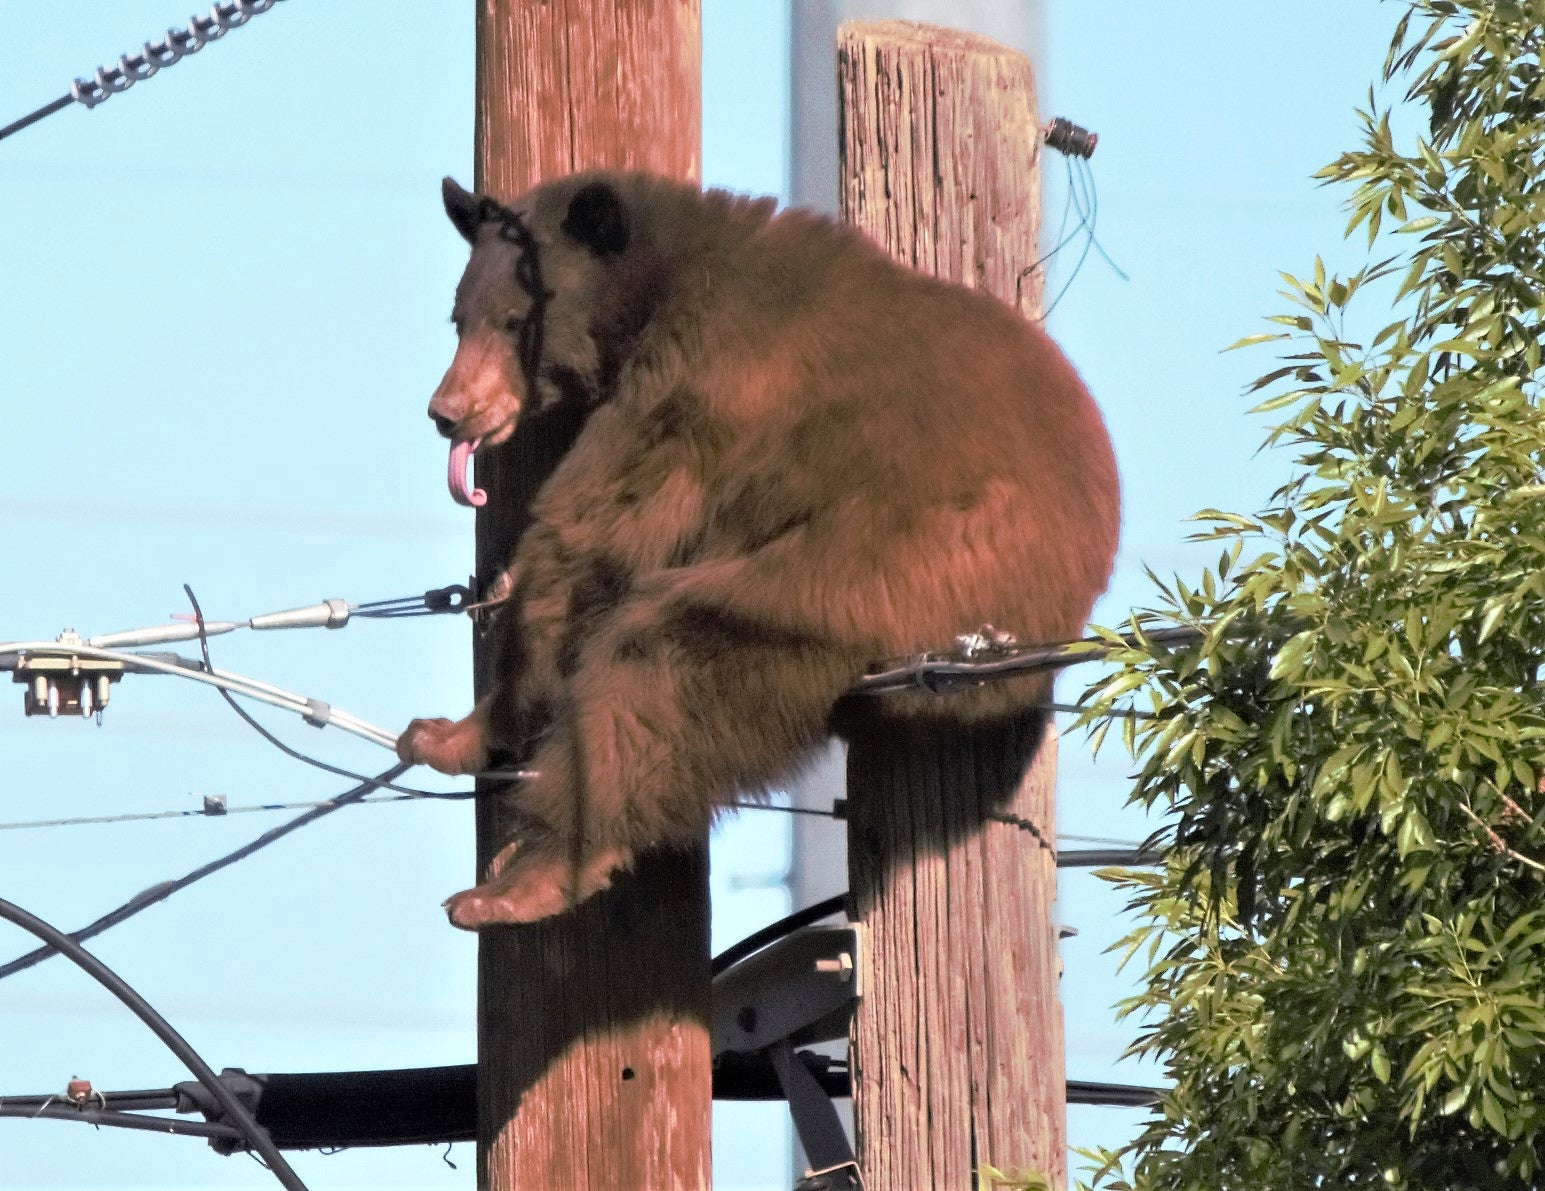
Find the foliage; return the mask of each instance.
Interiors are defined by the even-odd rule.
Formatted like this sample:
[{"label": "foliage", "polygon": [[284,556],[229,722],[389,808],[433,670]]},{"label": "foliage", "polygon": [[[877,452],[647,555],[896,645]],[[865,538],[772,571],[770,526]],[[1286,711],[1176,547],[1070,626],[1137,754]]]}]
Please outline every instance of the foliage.
[{"label": "foliage", "polygon": [[[1092,1183],[1109,1191],[1377,1186],[1398,1189],[1527,1188],[1545,1177],[1545,796],[1545,695],[1539,684],[1545,641],[1545,421],[1540,404],[1541,311],[1545,296],[1545,71],[1545,0],[1412,0],[1397,27],[1383,79],[1409,81],[1404,98],[1381,110],[1371,89],[1360,142],[1318,175],[1353,187],[1348,232],[1400,251],[1349,276],[1284,277],[1293,310],[1236,346],[1280,340],[1289,354],[1251,387],[1282,420],[1268,439],[1296,450],[1295,478],[1254,518],[1207,509],[1199,539],[1222,542],[1223,558],[1195,584],[1159,584],[1161,608],[1133,617],[1135,631],[1173,620],[1202,630],[1195,646],[1126,648],[1091,694],[1097,736],[1118,705],[1152,713],[1119,721],[1140,767],[1134,798],[1165,818],[1163,870],[1117,874],[1143,923],[1117,946],[1148,965],[1145,990],[1122,1006],[1141,1030],[1134,1052],[1160,1059],[1174,1084],[1139,1138],[1121,1153],[1104,1155]],[[1380,309],[1393,321],[1364,336],[1348,323]]]},{"label": "foliage", "polygon": [[977,1170],[979,1182],[991,1191],[1051,1191],[1050,1181],[1041,1173],[1026,1169],[1014,1169],[1005,1171],[983,1163]]}]

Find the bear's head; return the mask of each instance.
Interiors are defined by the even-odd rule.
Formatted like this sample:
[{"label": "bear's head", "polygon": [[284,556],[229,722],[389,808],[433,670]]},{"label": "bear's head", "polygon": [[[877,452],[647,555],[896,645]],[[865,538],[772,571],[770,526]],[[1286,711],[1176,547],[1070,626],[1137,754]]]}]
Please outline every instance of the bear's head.
[{"label": "bear's head", "polygon": [[633,240],[632,221],[618,183],[605,175],[581,175],[545,184],[510,206],[467,191],[448,177],[442,184],[444,205],[451,222],[472,247],[471,258],[457,288],[452,316],[459,340],[454,358],[427,407],[437,429],[453,443],[453,460],[508,439],[523,411],[545,410],[564,403],[599,404],[615,377],[625,336],[619,334],[616,273]]}]

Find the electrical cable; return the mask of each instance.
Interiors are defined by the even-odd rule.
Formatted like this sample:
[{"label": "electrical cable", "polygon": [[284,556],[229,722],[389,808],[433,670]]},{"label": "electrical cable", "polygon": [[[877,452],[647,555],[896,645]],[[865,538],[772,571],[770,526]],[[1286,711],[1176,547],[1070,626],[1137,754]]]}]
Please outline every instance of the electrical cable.
[{"label": "electrical cable", "polygon": [[[107,1110],[123,1112],[177,1109],[179,1101],[176,1090],[172,1088],[160,1088],[124,1091],[91,1092],[89,1101]],[[67,1102],[59,1093],[40,1095],[0,1097],[0,1105],[18,1108],[23,1111],[36,1111],[52,1103]]]},{"label": "electrical cable", "polygon": [[[151,655],[68,641],[0,642],[0,670],[19,668],[28,652],[51,657],[80,657],[113,661],[136,673],[145,670],[182,677],[216,687],[238,715],[267,741],[293,759],[351,780],[365,780],[362,774],[321,761],[282,742],[234,702],[233,692],[297,714],[316,726],[332,725],[394,752],[398,737],[343,710],[262,681],[212,667],[206,634],[199,634],[203,663],[174,654]],[[852,694],[865,695],[920,688],[942,695],[997,677],[1045,669],[1058,669],[1097,657],[1110,649],[1155,644],[1187,644],[1201,639],[1201,631],[1184,625],[1125,636],[1118,645],[1100,637],[1029,648],[995,649],[987,659],[927,653],[870,672],[853,685]],[[533,776],[529,771],[517,770],[474,775],[498,781],[524,780]],[[388,784],[396,792],[435,797],[436,792]],[[1148,713],[1123,709],[1117,713],[1144,718]],[[1049,705],[1051,711],[1075,710],[1074,705]]]},{"label": "electrical cable", "polygon": [[1072,200],[1073,178],[1073,167],[1071,159],[1066,159],[1065,164],[1065,186],[1063,210],[1054,239],[1053,247],[1041,255],[1019,274],[1021,279],[1038,269],[1042,269],[1083,231],[1087,230],[1088,226],[1081,209],[1078,222],[1071,231],[1066,231],[1068,216],[1074,205]]},{"label": "electrical cable", "polygon": [[[72,817],[47,820],[32,820],[0,823],[0,831],[127,823],[186,818],[218,819],[237,814],[312,809],[330,804],[330,799],[277,803],[246,804],[234,806],[222,805],[217,809],[204,808]],[[357,805],[372,805],[418,801],[467,801],[476,797],[476,790],[440,792],[425,791],[359,799]],[[384,785],[380,788],[399,789]]]},{"label": "electrical cable", "polygon": [[1084,176],[1092,208],[1090,219],[1090,240],[1093,248],[1122,281],[1130,281],[1130,275],[1115,262],[1105,249],[1095,233],[1094,226],[1098,210],[1098,194],[1092,170],[1086,158],[1076,162],[1075,166]]},{"label": "electrical cable", "polygon": [[100,1127],[104,1126],[232,1142],[245,1140],[246,1135],[236,1127],[219,1123],[188,1121],[139,1114],[117,1110],[106,1110],[75,1106],[66,1102],[61,1103],[59,1097],[48,1097],[56,1103],[31,1107],[20,1105],[12,1097],[0,1102],[0,1118],[13,1118],[78,1121]]},{"label": "electrical cable", "polygon": [[1090,202],[1080,189],[1086,185],[1093,191],[1092,177],[1087,171],[1087,165],[1081,170],[1069,158],[1069,197],[1080,217],[1079,228],[1088,232],[1079,255],[1061,288],[1040,316],[1042,320],[1049,318],[1080,273],[1095,239],[1095,220],[1098,208],[1097,196]]},{"label": "electrical cable", "polygon": [[[78,656],[122,662],[130,670],[147,670],[204,683],[224,693],[232,691],[318,722],[337,727],[394,752],[396,737],[380,728],[322,702],[226,671],[206,672],[199,662],[176,655],[151,655],[72,643],[48,642],[0,642],[0,670],[15,669],[17,657],[27,653],[64,657]],[[356,781],[368,780],[364,775],[310,757],[283,743],[259,725],[255,729],[284,753],[304,763]],[[435,792],[387,783],[382,788],[429,797],[439,796]],[[487,775],[498,780],[515,780],[524,775],[518,772]],[[248,714],[237,708],[244,719]]]},{"label": "electrical cable", "polygon": [[[716,977],[741,960],[803,927],[835,914],[846,912],[848,893],[844,892],[827,898],[791,913],[741,939],[713,958],[710,967],[711,976]],[[1101,867],[1111,865],[1138,865],[1155,861],[1159,855],[1155,850],[1141,848],[1126,848],[1062,852],[1057,855],[1057,868]]]},{"label": "electrical cable", "polygon": [[1056,868],[1142,867],[1164,863],[1162,851],[1151,848],[1105,848],[1061,851],[1057,853]]},{"label": "electrical cable", "polygon": [[221,1107],[228,1121],[242,1133],[251,1147],[287,1191],[307,1191],[306,1187],[250,1112],[183,1038],[125,981],[72,938],[13,903],[0,897],[0,916],[42,940],[49,950],[64,955],[116,997],[152,1031],[200,1082]]},{"label": "electrical cable", "polygon": [[1173,626],[1124,635],[1116,641],[1094,636],[1069,642],[997,651],[985,660],[964,660],[947,655],[924,654],[894,663],[865,675],[851,689],[851,694],[876,694],[919,688],[941,695],[993,678],[1066,667],[1099,658],[1118,649],[1144,648],[1150,645],[1191,645],[1203,639],[1204,631],[1188,626]]},{"label": "electrical cable", "polygon": [[[169,653],[149,654],[70,642],[21,641],[0,643],[0,671],[17,669],[25,653],[51,657],[81,657],[119,662],[127,671],[160,673],[210,685],[224,693],[235,692],[297,715],[317,726],[333,726],[394,752],[397,737],[385,730],[331,705],[234,672],[205,667],[201,662]],[[255,723],[255,730],[292,758],[351,780],[367,780],[364,775],[320,761],[283,743]],[[382,788],[405,794],[432,798],[464,796],[387,783]],[[521,780],[531,775],[525,771],[498,771],[476,775],[498,781]]]},{"label": "electrical cable", "polygon": [[1078,225],[1051,250],[1033,264],[1032,269],[1041,266],[1070,242],[1082,231],[1087,233],[1081,252],[1062,287],[1040,316],[1041,322],[1049,317],[1065,295],[1080,272],[1091,250],[1096,251],[1112,270],[1125,282],[1131,278],[1110,256],[1098,239],[1096,231],[1099,204],[1098,193],[1093,174],[1086,158],[1079,156],[1070,156],[1067,160],[1067,196],[1079,215]]},{"label": "electrical cable", "polygon": [[713,958],[710,965],[710,975],[716,977],[733,965],[755,952],[800,928],[836,913],[845,912],[848,895],[844,892],[796,911],[748,935]]},{"label": "electrical cable", "polygon": [[[467,588],[455,586],[430,591],[419,597],[406,597],[360,606],[371,610],[364,614],[395,618],[405,615],[432,614],[445,611],[458,611],[465,603]],[[292,758],[325,771],[357,781],[371,780],[356,772],[335,766],[288,746],[265,728],[236,703],[229,691],[220,688],[223,697],[237,715],[271,744]],[[306,700],[308,705],[307,722],[316,723],[320,707],[321,718],[362,735],[367,731],[380,734],[381,738],[365,737],[396,751],[397,738],[347,713],[314,700]],[[191,586],[184,582],[183,589],[191,605],[205,672],[216,675],[224,673],[213,668],[209,649],[205,619]],[[472,774],[471,776],[492,780],[519,781],[535,776],[526,770]],[[425,797],[442,797],[438,793],[387,783],[381,787],[409,795]],[[281,689],[247,679],[253,686],[262,686],[278,694],[290,695]],[[421,611],[403,611],[410,605],[421,607]]]},{"label": "electrical cable", "polygon": [[[343,807],[359,801],[371,791],[385,785],[410,766],[400,762],[374,778],[367,778],[352,789],[266,832],[238,848],[179,877],[149,887],[86,926],[65,936],[74,945],[96,936],[201,879],[253,854],[291,833]],[[39,947],[0,966],[0,980],[30,968],[55,953],[56,947]]]},{"label": "electrical cable", "polygon": [[[214,684],[245,721],[288,756],[359,781],[355,788],[260,836],[257,840],[178,879],[152,886],[76,933],[78,939],[91,938],[184,887],[340,807],[363,799],[372,789],[391,789],[417,796],[443,797],[447,795],[395,786],[391,781],[409,767],[402,763],[371,779],[305,756],[277,739],[237,705],[225,687],[234,685],[225,678],[191,668],[195,662],[174,666],[141,655],[80,645],[53,643],[0,644],[0,659],[32,649],[54,654],[108,657],[132,665],[143,665]],[[1101,637],[1029,649],[998,650],[986,661],[925,655],[866,676],[854,689],[861,694],[908,688],[915,684],[939,693],[948,691],[953,683],[979,681],[1002,674],[1068,666],[1119,646]],[[1129,636],[1120,642],[1128,647],[1146,644],[1189,643],[1200,638],[1200,630],[1178,626]],[[0,966],[0,980],[31,967],[51,953],[42,947]],[[205,670],[213,671],[202,614],[191,588],[185,585],[198,627]],[[811,814],[810,808],[787,808],[745,804],[759,809]],[[520,772],[492,776],[515,780],[530,775]],[[1037,835],[1033,825],[1014,823]]]},{"label": "electrical cable", "polygon": [[[440,1144],[473,1140],[476,1135],[476,1065],[466,1064],[437,1067],[357,1071],[254,1074],[228,1069],[219,1077],[238,1094],[254,1101],[253,1116],[281,1150]],[[766,1057],[724,1052],[713,1062],[712,1095],[716,1101],[780,1101],[786,1098]],[[1137,1107],[1157,1103],[1161,1088],[1068,1079],[1065,1084],[1068,1104]],[[840,1098],[851,1096],[851,1075],[845,1060],[809,1051],[795,1052],[829,1097]],[[161,1126],[180,1125],[174,1132],[207,1137],[222,1155],[238,1152],[241,1135],[217,1119],[204,1124],[140,1117]],[[218,1117],[220,1112],[201,1085],[192,1082],[159,1091],[163,1102],[156,1105]],[[16,1111],[0,1111],[3,1116],[30,1116],[52,1097],[5,1097]],[[63,1121],[82,1117],[72,1109],[46,1115]],[[104,1093],[111,1103],[115,1093]]]},{"label": "electrical cable", "polygon": [[1082,834],[1058,833],[1059,842],[1069,842],[1100,845],[1114,848],[1133,849],[1147,848],[1149,844],[1140,844],[1127,840],[1111,837],[1095,836]]},{"label": "electrical cable", "polygon": [[[223,688],[218,688],[223,698],[238,717],[270,744],[291,758],[321,770],[356,781],[368,781],[372,780],[357,772],[330,764],[292,747],[272,733],[236,702],[232,694]],[[183,589],[190,603],[198,630],[198,639],[205,672],[214,673],[210,654],[204,619],[199,603],[190,585],[184,582]],[[406,793],[424,794],[428,792],[386,783],[382,787]],[[386,747],[395,752],[397,737],[391,736]],[[316,722],[308,714],[308,722]]]},{"label": "electrical cable", "polygon": [[[218,1077],[223,1086],[254,1101],[253,1116],[276,1146],[287,1149],[419,1144],[471,1139],[475,1134],[476,1065],[374,1071],[252,1075],[230,1068]],[[235,1152],[237,1139],[249,1136],[226,1125],[224,1104],[203,1081],[174,1088],[100,1094],[105,1111],[61,1108],[48,1112],[54,1096],[5,1097],[0,1116],[44,1116],[207,1137],[220,1153]],[[713,1097],[725,1100],[781,1100],[785,1096],[765,1056],[723,1054],[713,1064]],[[792,913],[733,944],[712,959],[710,969],[715,978],[740,961],[798,929],[845,909],[847,894],[840,894]],[[1070,1080],[1065,1083],[1069,1104],[1147,1106],[1157,1102],[1160,1088]],[[851,1095],[851,1075],[844,1061],[803,1051],[798,1056],[830,1097]],[[128,1109],[173,1109],[202,1112],[211,1121],[203,1126],[134,1115]]]},{"label": "electrical cable", "polygon": [[[278,839],[343,806],[363,802],[368,791],[384,784],[392,769],[350,791],[315,806],[312,810],[178,879],[152,886],[68,937],[80,942],[92,938],[208,875],[250,855]],[[715,976],[743,958],[799,928],[845,909],[847,894],[843,893],[798,910],[742,939],[712,960],[711,974]],[[1142,865],[1159,862],[1160,854],[1151,848],[1127,848],[1063,852],[1057,854],[1056,867],[1069,868]],[[0,980],[36,965],[54,952],[43,946],[0,966]],[[783,810],[792,808],[755,806],[751,809]],[[832,812],[812,811],[833,817]]]},{"label": "electrical cable", "polygon": [[395,748],[395,736],[348,713],[333,710],[326,704],[245,676],[223,671],[207,673],[194,661],[171,654],[152,655],[70,642],[23,641],[0,643],[0,670],[16,668],[23,653],[52,657],[79,657],[119,662],[132,671],[151,671],[185,678],[224,690],[234,690],[248,697],[305,717],[310,716],[370,741],[390,751]]},{"label": "electrical cable", "polygon": [[[235,814],[314,809],[331,805],[332,800],[222,806],[218,809],[188,809],[10,822],[0,822],[0,831],[115,824],[186,818],[216,819]],[[1059,868],[1099,867],[1109,865],[1132,866],[1155,862],[1163,854],[1157,849],[1118,841],[1093,839],[1112,846],[1100,849],[1058,850],[1056,863]],[[376,805],[417,801],[469,801],[477,796],[475,791],[453,791],[444,793],[410,793],[358,799],[353,805]],[[835,808],[798,807],[749,802],[736,802],[729,805],[746,810],[811,816],[844,822],[846,813]],[[1090,841],[1092,837],[1059,836],[1057,842]]]},{"label": "electrical cable", "polygon": [[724,805],[739,810],[763,811],[793,815],[801,815],[840,819],[845,817],[834,808],[828,809],[795,806],[746,800],[732,800]]}]

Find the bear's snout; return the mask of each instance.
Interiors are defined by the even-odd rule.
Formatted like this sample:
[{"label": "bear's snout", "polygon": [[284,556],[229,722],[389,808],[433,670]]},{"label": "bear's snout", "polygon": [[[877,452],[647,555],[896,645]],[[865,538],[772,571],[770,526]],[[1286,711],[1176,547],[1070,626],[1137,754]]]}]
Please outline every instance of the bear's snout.
[{"label": "bear's snout", "polygon": [[456,442],[484,439],[491,444],[506,437],[520,409],[520,395],[512,388],[510,377],[513,365],[507,337],[488,332],[469,331],[460,338],[455,356],[428,403],[428,415],[441,435]]}]

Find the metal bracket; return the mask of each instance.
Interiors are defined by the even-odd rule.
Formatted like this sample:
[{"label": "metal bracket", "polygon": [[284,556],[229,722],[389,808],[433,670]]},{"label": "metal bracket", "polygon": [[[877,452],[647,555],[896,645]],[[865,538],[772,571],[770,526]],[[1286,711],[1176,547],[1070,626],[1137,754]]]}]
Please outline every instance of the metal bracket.
[{"label": "metal bracket", "polygon": [[[122,678],[126,665],[121,661],[71,656],[35,656],[24,653],[15,654],[13,681],[25,684],[24,713],[28,716],[76,715],[86,718],[101,712],[108,702],[112,683]],[[63,645],[81,644],[81,638],[72,630],[65,630],[57,639]]]},{"label": "metal bracket", "polygon": [[780,1041],[801,1045],[846,1038],[854,1002],[862,995],[859,985],[861,929],[858,925],[805,927],[745,958],[715,979],[711,1035],[713,1052],[761,1053]]},{"label": "metal bracket", "polygon": [[770,1048],[768,1054],[789,1105],[799,1140],[811,1167],[795,1185],[794,1191],[861,1191],[862,1181],[856,1159],[833,1103],[787,1042],[783,1041]]},{"label": "metal bracket", "polygon": [[[231,1124],[223,1108],[208,1088],[195,1079],[175,1084],[172,1089],[175,1095],[175,1111],[186,1114],[197,1112],[210,1122],[217,1124]],[[267,1080],[266,1076],[251,1076],[244,1068],[223,1068],[218,1077],[240,1103],[257,1116]],[[243,1137],[210,1137],[209,1146],[217,1152],[226,1156],[251,1149]]]},{"label": "metal bracket", "polygon": [[842,926],[811,926],[800,929],[735,964],[715,979],[711,1031],[713,1054],[766,1054],[790,1108],[798,1138],[813,1168],[796,1185],[796,1191],[857,1191],[862,1185],[855,1157],[833,1102],[793,1047],[845,1038],[860,990],[862,928],[853,924]]}]

